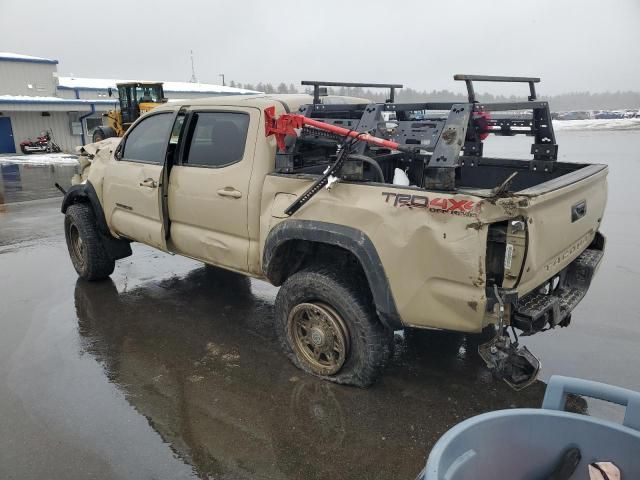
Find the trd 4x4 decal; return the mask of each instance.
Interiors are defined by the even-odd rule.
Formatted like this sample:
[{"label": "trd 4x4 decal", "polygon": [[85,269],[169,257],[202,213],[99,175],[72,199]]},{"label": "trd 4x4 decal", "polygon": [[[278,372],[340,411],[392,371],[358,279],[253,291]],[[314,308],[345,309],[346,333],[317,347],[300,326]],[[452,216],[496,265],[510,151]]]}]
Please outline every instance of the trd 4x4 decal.
[{"label": "trd 4x4 decal", "polygon": [[468,216],[475,216],[477,203],[466,199],[460,200],[452,198],[437,197],[432,199],[421,195],[399,194],[391,192],[382,192],[382,195],[385,196],[385,203],[392,203],[394,207],[403,207],[428,209],[430,212],[439,213],[448,213],[453,215]]},{"label": "trd 4x4 decal", "polygon": [[390,192],[382,192],[382,196],[386,196],[385,201],[386,203],[390,203],[390,199],[392,200],[395,207],[399,207],[404,206],[420,208],[428,208],[429,204],[429,200],[428,197],[419,195],[399,194],[394,193]]}]

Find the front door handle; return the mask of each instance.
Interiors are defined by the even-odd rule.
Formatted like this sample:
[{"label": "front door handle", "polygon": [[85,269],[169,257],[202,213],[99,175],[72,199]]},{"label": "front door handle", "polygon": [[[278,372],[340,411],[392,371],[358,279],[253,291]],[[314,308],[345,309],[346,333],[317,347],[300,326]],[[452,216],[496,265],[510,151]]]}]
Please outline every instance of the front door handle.
[{"label": "front door handle", "polygon": [[217,191],[218,195],[228,197],[236,198],[240,198],[242,197],[242,193],[240,191],[236,190],[232,187],[226,187],[226,188],[218,190]]},{"label": "front door handle", "polygon": [[138,184],[143,187],[153,188],[157,188],[158,185],[156,181],[152,178],[148,178],[144,180]]}]

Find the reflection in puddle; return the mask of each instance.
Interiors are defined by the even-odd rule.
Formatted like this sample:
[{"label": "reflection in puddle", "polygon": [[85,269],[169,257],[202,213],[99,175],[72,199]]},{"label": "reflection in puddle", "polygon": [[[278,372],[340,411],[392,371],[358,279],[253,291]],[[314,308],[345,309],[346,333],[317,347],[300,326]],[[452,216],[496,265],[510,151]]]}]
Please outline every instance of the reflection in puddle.
[{"label": "reflection in puddle", "polygon": [[51,165],[39,165],[8,163],[0,161],[0,205],[10,203],[61,196],[54,184],[57,182],[65,189],[70,186],[70,179],[76,173],[78,166],[73,164]]},{"label": "reflection in puddle", "polygon": [[414,478],[423,466],[429,450],[442,433],[461,420],[489,410],[519,406],[540,406],[544,386],[541,382],[518,394],[491,377],[475,354],[475,341],[458,335],[424,333],[397,338],[396,355],[380,382],[368,389],[351,388],[317,380],[294,368],[281,353],[272,326],[274,287],[216,269],[197,268],[185,276],[147,283],[120,293],[111,281],[95,283],[77,282],[75,300],[83,351],[92,354],[102,365],[109,379],[124,392],[128,400],[181,458],[192,464],[199,476],[243,478]]}]

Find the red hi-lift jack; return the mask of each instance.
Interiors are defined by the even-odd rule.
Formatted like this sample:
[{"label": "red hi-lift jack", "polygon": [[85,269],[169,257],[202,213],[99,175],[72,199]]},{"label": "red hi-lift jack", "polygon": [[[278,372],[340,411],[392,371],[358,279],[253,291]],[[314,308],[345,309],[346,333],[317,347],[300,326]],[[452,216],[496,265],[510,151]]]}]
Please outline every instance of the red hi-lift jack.
[{"label": "red hi-lift jack", "polygon": [[266,136],[275,135],[278,147],[280,151],[285,151],[285,137],[289,135],[292,136],[298,136],[300,130],[304,127],[310,127],[344,137],[348,137],[374,145],[408,153],[416,153],[416,148],[412,146],[402,145],[396,142],[376,137],[367,133],[359,132],[320,121],[312,119],[300,114],[283,114],[275,119],[275,106],[265,108],[265,132]]}]

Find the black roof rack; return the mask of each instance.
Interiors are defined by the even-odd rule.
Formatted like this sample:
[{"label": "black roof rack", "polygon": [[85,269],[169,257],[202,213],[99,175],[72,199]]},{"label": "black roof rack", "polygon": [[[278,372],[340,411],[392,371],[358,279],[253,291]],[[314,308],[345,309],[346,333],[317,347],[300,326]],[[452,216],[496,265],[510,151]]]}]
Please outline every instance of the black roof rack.
[{"label": "black roof rack", "polygon": [[498,82],[521,83],[529,83],[530,95],[527,100],[532,101],[536,100],[535,83],[540,83],[540,78],[536,77],[526,77],[504,76],[476,75],[457,74],[454,76],[454,80],[461,81],[465,81],[467,88],[469,102],[474,103],[476,102],[475,93],[473,86],[473,81],[486,82]]},{"label": "black roof rack", "polygon": [[390,88],[390,96],[386,103],[393,103],[395,100],[395,88],[403,88],[403,84],[386,84],[376,83],[344,82],[307,81],[302,81],[300,85],[309,85],[314,87],[313,98],[313,104],[320,104],[321,87],[350,87],[373,88]]}]

